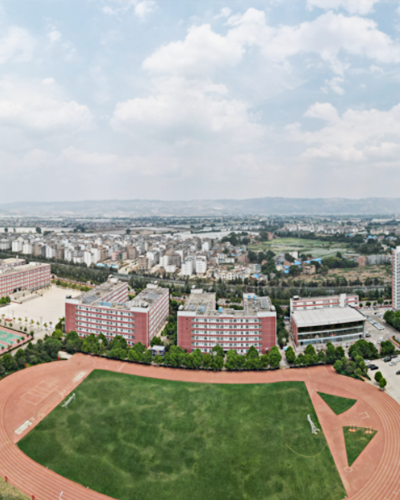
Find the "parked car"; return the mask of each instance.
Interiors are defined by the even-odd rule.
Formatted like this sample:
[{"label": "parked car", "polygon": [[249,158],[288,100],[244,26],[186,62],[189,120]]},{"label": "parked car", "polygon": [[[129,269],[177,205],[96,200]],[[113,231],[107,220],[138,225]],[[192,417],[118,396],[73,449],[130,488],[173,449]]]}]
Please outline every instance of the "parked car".
[{"label": "parked car", "polygon": [[389,356],[386,357],[382,360],[386,363],[391,361],[391,357]]},{"label": "parked car", "polygon": [[373,370],[371,371],[379,369],[379,367],[375,365],[370,365],[370,370]]},{"label": "parked car", "polygon": [[365,336],[366,338],[370,338],[371,336],[371,334],[370,333],[366,333]]},{"label": "parked car", "polygon": [[368,359],[364,360],[365,364],[367,365],[371,363],[371,360],[366,360]]},{"label": "parked car", "polygon": [[391,361],[389,365],[390,366],[395,366],[397,363],[397,361]]},{"label": "parked car", "polygon": [[395,359],[399,357],[398,356],[394,354],[395,355],[391,355],[391,359]]},{"label": "parked car", "polygon": [[400,375],[400,370],[396,372],[396,375]]}]

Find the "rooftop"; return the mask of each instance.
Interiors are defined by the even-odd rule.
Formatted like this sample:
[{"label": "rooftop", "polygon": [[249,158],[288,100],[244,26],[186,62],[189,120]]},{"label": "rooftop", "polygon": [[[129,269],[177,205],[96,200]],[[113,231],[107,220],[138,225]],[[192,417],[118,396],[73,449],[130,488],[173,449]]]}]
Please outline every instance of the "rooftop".
[{"label": "rooftop", "polygon": [[80,301],[84,304],[98,304],[99,301],[115,289],[121,286],[124,283],[122,283],[116,279],[112,279],[98,286],[87,292],[85,292],[75,298]]},{"label": "rooftop", "polygon": [[203,292],[203,290],[197,289],[192,291],[183,308],[184,311],[190,311],[196,313],[196,315],[213,316],[221,316],[226,315],[239,316],[256,316],[258,312],[276,311],[269,297],[259,297],[254,294],[243,294],[243,310],[237,310],[227,307],[220,307],[216,309],[216,293]]},{"label": "rooftop", "polygon": [[33,262],[29,264],[17,266],[16,267],[0,268],[0,274],[3,275],[10,275],[28,271],[39,268],[40,267],[50,267],[50,264]]},{"label": "rooftop", "polygon": [[356,309],[347,305],[346,307],[338,307],[318,309],[296,311],[292,313],[292,316],[295,321],[298,328],[316,326],[344,323],[347,323],[365,321],[366,317]]},{"label": "rooftop", "polygon": [[151,306],[159,300],[161,296],[165,293],[166,289],[152,284],[148,284],[146,288],[137,295],[129,304],[132,307],[143,307],[145,303],[149,306]]}]

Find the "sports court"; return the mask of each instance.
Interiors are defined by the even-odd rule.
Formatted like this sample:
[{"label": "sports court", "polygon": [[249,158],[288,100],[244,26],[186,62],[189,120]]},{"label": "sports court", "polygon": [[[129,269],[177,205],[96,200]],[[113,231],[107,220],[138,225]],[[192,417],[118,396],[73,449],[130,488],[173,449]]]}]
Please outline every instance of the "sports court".
[{"label": "sports court", "polygon": [[0,350],[2,346],[7,347],[8,347],[18,343],[22,338],[22,336],[16,334],[9,331],[7,331],[0,329]]}]

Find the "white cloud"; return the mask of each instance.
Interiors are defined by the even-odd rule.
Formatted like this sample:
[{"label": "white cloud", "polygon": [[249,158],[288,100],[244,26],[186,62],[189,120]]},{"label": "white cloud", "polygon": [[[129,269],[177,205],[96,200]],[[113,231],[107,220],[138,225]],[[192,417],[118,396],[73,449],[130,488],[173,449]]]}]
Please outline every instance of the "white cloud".
[{"label": "white cloud", "polygon": [[62,94],[55,85],[38,85],[12,80],[1,80],[0,85],[0,126],[42,133],[73,133],[93,127],[93,118],[87,106],[79,104],[72,100],[68,101],[64,100]]},{"label": "white cloud", "polygon": [[378,0],[307,0],[307,4],[310,9],[316,7],[327,10],[336,9],[342,8],[351,14],[356,14],[365,15],[373,12],[374,5],[380,1]]},{"label": "white cloud", "polygon": [[226,7],[222,8],[221,8],[220,12],[216,17],[215,15],[215,19],[224,18],[226,18],[230,16],[232,12],[230,8]]},{"label": "white cloud", "polygon": [[250,8],[244,15],[230,17],[229,24],[235,27],[228,33],[228,38],[246,45],[254,45],[260,47],[265,57],[276,62],[282,62],[297,54],[318,54],[322,60],[328,62],[337,74],[342,75],[349,64],[341,62],[338,55],[343,51],[350,55],[369,58],[382,63],[400,63],[400,45],[383,32],[378,30],[377,25],[373,20],[354,16],[349,17],[339,14],[328,12],[309,22],[304,22],[296,26],[282,25],[276,28],[266,25],[264,13]]},{"label": "white cloud", "polygon": [[156,8],[157,7],[155,1],[151,0],[142,0],[135,5],[134,9],[135,13],[139,18],[143,20],[146,16],[153,12]]},{"label": "white cloud", "polygon": [[334,92],[340,95],[344,95],[345,91],[341,86],[344,82],[343,78],[338,76],[333,78],[329,80],[325,80],[325,84]]},{"label": "white cloud", "polygon": [[387,111],[380,111],[375,109],[365,110],[359,110],[349,109],[340,116],[335,108],[329,103],[316,103],[308,109],[304,116],[312,118],[317,118],[326,121],[326,125],[314,132],[302,131],[299,123],[286,127],[290,137],[294,140],[304,142],[309,146],[303,156],[307,158],[314,158],[344,161],[364,161],[371,160],[398,161],[398,152],[400,148],[400,103]]},{"label": "white cloud", "polygon": [[147,132],[162,138],[167,141],[175,141],[184,138],[190,138],[201,141],[205,139],[211,140],[213,136],[238,134],[242,139],[252,137],[257,140],[262,134],[263,129],[251,116],[249,104],[242,100],[222,98],[226,91],[223,86],[198,82],[195,83],[173,78],[154,83],[153,94],[145,98],[136,98],[117,104],[111,123],[113,129],[135,135],[140,131],[143,133]]},{"label": "white cloud", "polygon": [[42,80],[42,84],[45,85],[53,85],[55,83],[55,79],[51,77],[47,78],[46,78]]},{"label": "white cloud", "polygon": [[54,43],[60,41],[62,37],[61,32],[54,28],[52,28],[48,35],[47,35],[51,43]]},{"label": "white cloud", "polygon": [[209,24],[198,26],[191,26],[184,41],[173,42],[160,48],[144,61],[143,67],[153,73],[166,74],[175,74],[189,76],[196,76],[207,75],[218,67],[237,65],[245,51],[241,43],[231,40],[229,36],[224,37],[214,32]]},{"label": "white cloud", "polygon": [[153,12],[157,9],[157,5],[155,0],[112,0],[115,5],[119,6],[115,8],[111,8],[108,4],[102,8],[102,12],[107,15],[122,15],[128,11],[129,9],[133,8],[135,14],[139,19],[144,20],[149,14]]},{"label": "white cloud", "polygon": [[0,39],[0,64],[4,63],[9,60],[14,59],[18,61],[27,61],[31,59],[36,43],[34,39],[26,30],[16,27],[9,27]]}]

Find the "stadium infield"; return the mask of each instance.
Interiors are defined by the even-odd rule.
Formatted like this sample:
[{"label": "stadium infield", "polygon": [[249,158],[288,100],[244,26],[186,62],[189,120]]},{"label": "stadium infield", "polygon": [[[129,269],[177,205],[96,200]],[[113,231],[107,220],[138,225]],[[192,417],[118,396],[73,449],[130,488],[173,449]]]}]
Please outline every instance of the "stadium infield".
[{"label": "stadium infield", "polygon": [[[398,500],[400,493],[400,407],[390,396],[371,385],[336,374],[332,367],[317,367],[294,370],[281,370],[270,372],[219,373],[161,368],[127,363],[78,354],[66,361],[43,364],[20,371],[0,381],[0,475],[8,478],[9,482],[31,497],[35,495],[35,500],[53,500],[58,498],[63,491],[62,500],[105,500],[109,497],[74,482],[50,470],[31,459],[15,445],[67,397],[95,369],[100,369],[158,379],[219,384],[262,384],[280,382],[304,382],[312,402],[346,492],[346,498],[353,500]],[[348,467],[343,427],[349,425],[371,427],[378,432],[352,466]],[[356,399],[357,403],[345,413],[337,416],[319,396],[316,391],[347,398]]]},{"label": "stadium infield", "polygon": [[59,405],[41,423],[19,442],[20,449],[37,462],[63,476],[99,492],[120,500],[139,498],[145,500],[183,500],[189,497],[193,500],[228,498],[232,500],[250,499],[255,500],[268,498],[302,500],[341,500],[346,494],[323,433],[312,434],[307,415],[321,428],[304,382],[284,382],[269,384],[200,384],[159,380],[106,371],[94,370],[74,392],[76,396],[66,409]]}]

